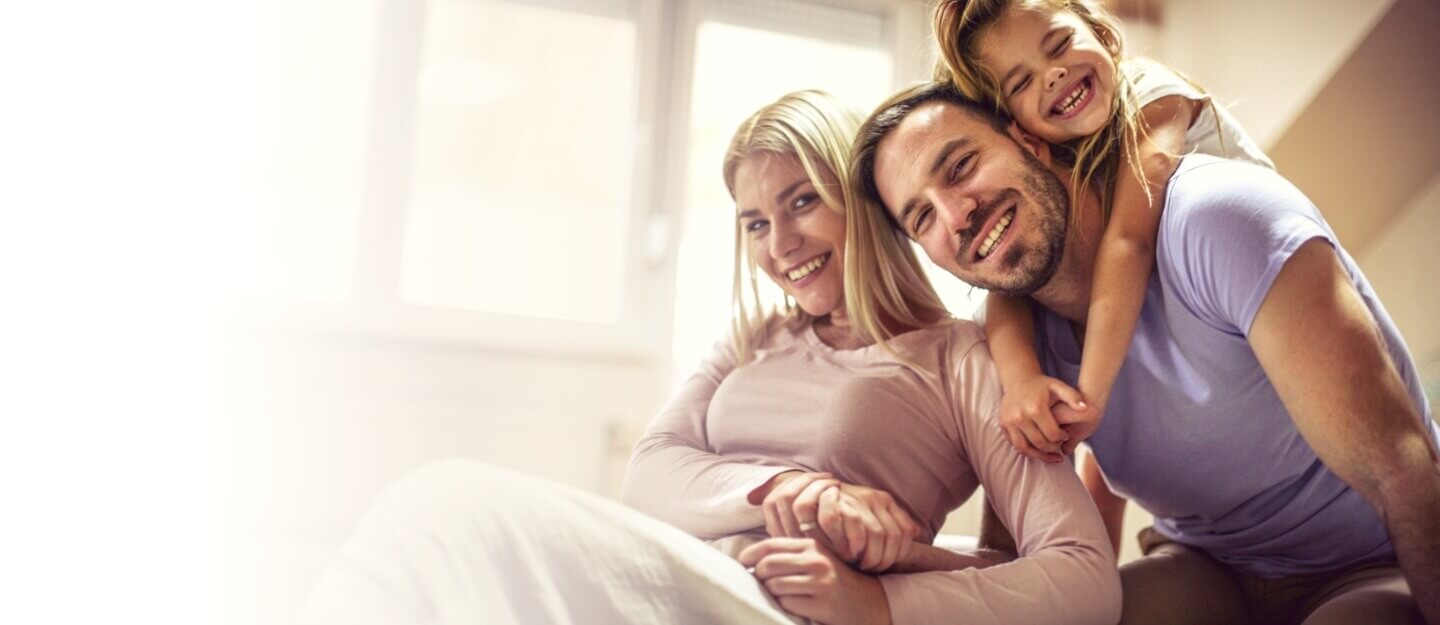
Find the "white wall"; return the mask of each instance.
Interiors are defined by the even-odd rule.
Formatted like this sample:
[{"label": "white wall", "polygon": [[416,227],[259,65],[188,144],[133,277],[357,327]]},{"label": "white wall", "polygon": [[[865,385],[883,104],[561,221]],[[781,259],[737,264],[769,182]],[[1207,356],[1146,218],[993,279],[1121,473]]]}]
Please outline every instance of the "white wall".
[{"label": "white wall", "polygon": [[[1366,250],[1351,251],[1404,337],[1422,372],[1428,372],[1433,384],[1440,375],[1440,323],[1440,291],[1436,287],[1440,269],[1440,246],[1435,245],[1434,237],[1440,233],[1440,176],[1437,176]],[[1439,398],[1432,394],[1429,398],[1433,407]]]}]

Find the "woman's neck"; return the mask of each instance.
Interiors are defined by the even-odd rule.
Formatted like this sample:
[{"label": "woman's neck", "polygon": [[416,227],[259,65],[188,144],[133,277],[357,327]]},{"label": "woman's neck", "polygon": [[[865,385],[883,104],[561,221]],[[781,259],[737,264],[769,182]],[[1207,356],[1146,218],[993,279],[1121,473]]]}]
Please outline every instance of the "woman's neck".
[{"label": "woman's neck", "polygon": [[857,349],[868,346],[869,342],[862,339],[850,324],[844,309],[840,308],[825,316],[817,317],[814,321],[814,327],[817,335],[823,343],[835,349],[842,350],[848,350]]}]

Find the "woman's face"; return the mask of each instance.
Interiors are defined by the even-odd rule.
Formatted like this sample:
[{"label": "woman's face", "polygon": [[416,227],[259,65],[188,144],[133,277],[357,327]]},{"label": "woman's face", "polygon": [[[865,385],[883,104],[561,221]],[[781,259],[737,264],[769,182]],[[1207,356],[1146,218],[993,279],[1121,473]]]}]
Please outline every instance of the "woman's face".
[{"label": "woman's face", "polygon": [[1008,109],[1023,128],[1053,144],[1094,134],[1109,122],[1113,115],[1116,71],[1114,59],[1079,16],[1067,10],[1031,10],[1012,7],[980,35],[977,43],[981,63],[997,80]]},{"label": "woman's face", "polygon": [[751,257],[759,267],[809,314],[817,317],[827,315],[842,307],[844,302],[843,255],[845,236],[845,219],[842,213],[825,203],[795,156],[770,153],[758,153],[744,159],[736,169],[734,186],[739,224]]}]

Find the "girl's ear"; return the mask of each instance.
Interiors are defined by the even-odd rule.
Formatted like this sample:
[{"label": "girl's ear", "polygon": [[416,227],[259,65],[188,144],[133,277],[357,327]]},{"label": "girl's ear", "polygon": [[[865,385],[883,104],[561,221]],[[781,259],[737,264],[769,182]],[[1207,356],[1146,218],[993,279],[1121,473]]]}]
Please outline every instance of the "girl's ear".
[{"label": "girl's ear", "polygon": [[1039,160],[1048,167],[1052,162],[1049,142],[1026,130],[1015,121],[1011,121],[1006,133],[1024,150]]}]

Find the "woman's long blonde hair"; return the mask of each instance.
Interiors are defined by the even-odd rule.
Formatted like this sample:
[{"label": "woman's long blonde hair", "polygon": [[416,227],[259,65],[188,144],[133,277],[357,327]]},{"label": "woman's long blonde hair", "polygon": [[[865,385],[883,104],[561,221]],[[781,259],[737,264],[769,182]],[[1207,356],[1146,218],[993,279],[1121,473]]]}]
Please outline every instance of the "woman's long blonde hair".
[{"label": "woman's long blonde hair", "polygon": [[1072,204],[1087,193],[1091,184],[1097,184],[1102,213],[1108,219],[1115,181],[1122,163],[1121,154],[1127,151],[1137,177],[1145,178],[1139,168],[1138,147],[1145,134],[1133,83],[1128,72],[1119,69],[1125,58],[1125,44],[1118,20],[1096,0],[943,0],[934,7],[933,26],[942,59],[935,69],[935,80],[951,81],[962,94],[973,100],[990,103],[1003,113],[1010,114],[998,79],[980,64],[977,46],[980,34],[993,25],[1010,9],[1068,11],[1078,16],[1092,31],[1116,63],[1114,114],[1108,123],[1094,134],[1056,145],[1053,152],[1058,160],[1071,169]]},{"label": "woman's long blonde hair", "polygon": [[[846,248],[844,254],[845,296],[848,316],[853,320],[869,318],[863,312],[875,310],[875,302],[898,298],[910,304],[898,310],[929,312],[928,324],[910,314],[896,316],[894,321],[917,329],[945,317],[945,310],[909,245],[882,247],[874,252],[896,262],[878,270],[862,270],[857,258],[870,259],[869,241],[850,224],[858,212],[851,208],[850,172],[847,165],[860,120],[859,115],[822,91],[808,90],[791,93],[760,109],[739,126],[724,157],[723,174],[727,190],[735,197],[735,174],[743,160],[762,154],[795,156],[823,201],[833,210],[843,211],[847,218]],[[732,308],[733,344],[740,364],[752,359],[755,348],[763,339],[764,322],[769,315],[761,304],[758,268],[746,246],[746,239],[737,218],[734,229],[735,245]],[[889,336],[878,323],[854,325],[862,336],[881,342]],[[790,320],[803,321],[809,317],[787,296],[781,305],[781,314]],[[889,311],[893,307],[881,305],[881,309]]]}]

